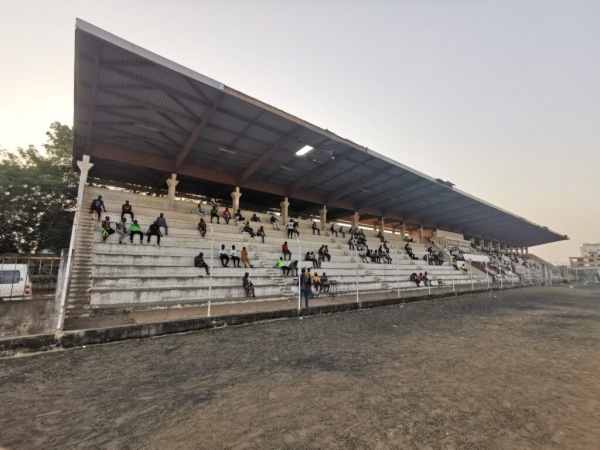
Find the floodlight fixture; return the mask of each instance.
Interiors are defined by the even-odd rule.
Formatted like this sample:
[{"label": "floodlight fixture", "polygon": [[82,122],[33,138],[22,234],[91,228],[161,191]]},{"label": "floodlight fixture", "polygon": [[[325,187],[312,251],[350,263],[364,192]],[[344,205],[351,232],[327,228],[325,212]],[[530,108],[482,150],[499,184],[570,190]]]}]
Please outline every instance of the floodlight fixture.
[{"label": "floodlight fixture", "polygon": [[296,155],[299,156],[303,156],[310,152],[310,151],[314,150],[314,148],[308,145],[305,146],[296,152]]}]

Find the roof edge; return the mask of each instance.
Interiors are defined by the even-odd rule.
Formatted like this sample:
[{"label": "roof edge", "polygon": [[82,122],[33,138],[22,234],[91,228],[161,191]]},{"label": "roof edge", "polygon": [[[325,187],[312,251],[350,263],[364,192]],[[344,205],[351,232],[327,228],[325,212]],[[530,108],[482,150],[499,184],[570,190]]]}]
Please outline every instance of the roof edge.
[{"label": "roof edge", "polygon": [[76,18],[76,30],[80,30],[133,53],[139,56],[155,63],[166,67],[192,79],[205,84],[222,91],[224,90],[224,84],[170,60],[150,51],[136,45],[117,36],[91,24],[79,18]]}]

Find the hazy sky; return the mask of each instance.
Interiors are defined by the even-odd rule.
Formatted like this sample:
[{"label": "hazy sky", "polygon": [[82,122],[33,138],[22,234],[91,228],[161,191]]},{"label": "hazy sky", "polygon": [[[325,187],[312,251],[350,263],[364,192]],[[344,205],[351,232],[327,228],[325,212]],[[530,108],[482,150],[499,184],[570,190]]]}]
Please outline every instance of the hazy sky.
[{"label": "hazy sky", "polygon": [[577,256],[582,242],[600,242],[600,34],[599,29],[600,1],[507,0],[305,1],[300,0],[128,1],[14,1],[0,0],[0,146],[9,149],[43,142],[50,123],[56,120],[72,125],[73,93],[74,29],[76,16],[134,43],[423,172],[455,183],[457,188],[570,237],[570,241],[534,247],[529,250],[550,261],[566,261],[568,256]]}]

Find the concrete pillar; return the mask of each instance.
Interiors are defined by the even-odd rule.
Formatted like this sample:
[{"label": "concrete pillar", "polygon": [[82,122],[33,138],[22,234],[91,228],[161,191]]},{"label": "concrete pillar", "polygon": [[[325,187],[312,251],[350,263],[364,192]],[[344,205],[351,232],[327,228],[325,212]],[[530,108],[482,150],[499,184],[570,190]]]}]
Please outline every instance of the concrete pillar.
[{"label": "concrete pillar", "polygon": [[325,231],[326,227],[326,222],[327,210],[326,205],[323,205],[323,208],[319,210],[320,216],[320,229],[323,231]]},{"label": "concrete pillar", "polygon": [[171,178],[166,180],[168,187],[167,209],[169,210],[173,210],[174,208],[175,195],[176,191],[176,187],[179,182],[179,180],[177,180],[177,176],[175,173],[171,173]]},{"label": "concrete pillar", "polygon": [[236,186],[235,191],[231,192],[232,204],[232,214],[236,214],[234,213],[240,208],[239,204],[242,193],[240,193],[240,188]]},{"label": "concrete pillar", "polygon": [[378,227],[378,231],[383,235],[384,231],[384,217],[381,217],[379,221],[377,223]]},{"label": "concrete pillar", "polygon": [[423,232],[423,227],[421,224],[418,231],[419,241],[422,245],[424,241]]},{"label": "concrete pillar", "polygon": [[358,228],[360,216],[358,212],[354,212],[354,214],[351,219],[351,224],[354,230],[355,229],[356,229],[357,226]]},{"label": "concrete pillar", "polygon": [[404,221],[402,224],[402,239],[404,240],[406,237],[406,225]]},{"label": "concrete pillar", "polygon": [[285,226],[289,219],[288,212],[289,204],[288,197],[285,197],[283,201],[281,203],[280,201],[281,219],[281,223]]}]

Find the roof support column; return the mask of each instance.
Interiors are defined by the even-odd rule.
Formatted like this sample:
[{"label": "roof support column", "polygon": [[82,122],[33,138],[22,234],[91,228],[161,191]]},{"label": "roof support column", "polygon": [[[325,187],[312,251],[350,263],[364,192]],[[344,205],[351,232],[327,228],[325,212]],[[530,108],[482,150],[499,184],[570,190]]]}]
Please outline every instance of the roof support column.
[{"label": "roof support column", "polygon": [[424,240],[423,226],[421,224],[418,231],[419,233],[419,240],[420,244],[423,244]]},{"label": "roof support column", "polygon": [[379,221],[377,223],[378,230],[383,236],[384,230],[384,217],[381,217]]},{"label": "roof support column", "polygon": [[176,187],[179,182],[177,179],[177,174],[172,173],[170,178],[165,181],[168,187],[167,209],[171,211],[174,209],[174,203],[175,199]]},{"label": "roof support column", "polygon": [[290,204],[287,197],[286,196],[282,202],[280,202],[281,219],[281,223],[285,225],[288,221],[289,220],[288,213],[288,209]]},{"label": "roof support column", "polygon": [[406,240],[406,225],[404,221],[402,223],[402,239],[405,240]]},{"label": "roof support column", "polygon": [[323,208],[319,210],[320,216],[320,229],[323,231],[325,231],[326,227],[326,222],[327,210],[326,205],[323,205]]},{"label": "roof support column", "polygon": [[232,208],[234,215],[240,207],[239,205],[240,201],[240,197],[242,196],[239,186],[236,186],[235,191],[231,192],[232,204]]},{"label": "roof support column", "polygon": [[359,223],[360,216],[358,212],[354,212],[354,214],[351,219],[351,223],[352,227],[354,230],[358,227]]}]

